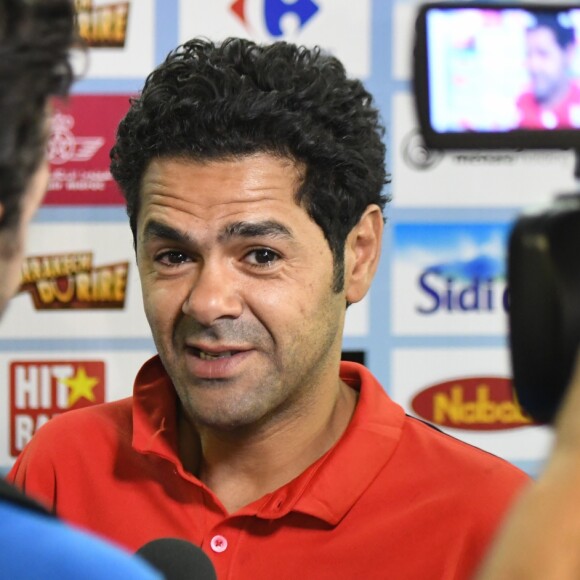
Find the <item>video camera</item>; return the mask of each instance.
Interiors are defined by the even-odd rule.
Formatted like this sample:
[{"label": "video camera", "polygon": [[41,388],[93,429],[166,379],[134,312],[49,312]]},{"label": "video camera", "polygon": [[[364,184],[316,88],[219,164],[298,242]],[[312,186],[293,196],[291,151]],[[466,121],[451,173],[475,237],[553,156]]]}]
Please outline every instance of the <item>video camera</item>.
[{"label": "video camera", "polygon": [[[440,2],[421,5],[416,22],[414,57],[414,86],[419,123],[426,147],[436,150],[491,149],[573,149],[576,153],[575,177],[580,179],[580,5],[562,4]],[[580,192],[558,196],[549,206],[521,214],[511,231],[508,252],[509,315],[511,356],[514,387],[521,406],[538,422],[552,422],[569,382],[580,343]]]}]

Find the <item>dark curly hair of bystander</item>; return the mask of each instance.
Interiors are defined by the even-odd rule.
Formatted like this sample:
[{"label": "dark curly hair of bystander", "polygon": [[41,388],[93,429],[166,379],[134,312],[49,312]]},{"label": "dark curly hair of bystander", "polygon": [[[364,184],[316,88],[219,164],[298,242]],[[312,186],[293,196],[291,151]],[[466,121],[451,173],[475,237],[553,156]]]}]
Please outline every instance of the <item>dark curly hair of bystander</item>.
[{"label": "dark curly hair of bystander", "polygon": [[4,209],[0,222],[0,228],[14,228],[19,222],[22,198],[31,177],[44,158],[48,128],[47,108],[50,97],[64,95],[68,92],[73,76],[69,60],[69,50],[74,42],[74,12],[71,0],[0,0],[0,117],[1,121],[0,140],[0,202]]}]

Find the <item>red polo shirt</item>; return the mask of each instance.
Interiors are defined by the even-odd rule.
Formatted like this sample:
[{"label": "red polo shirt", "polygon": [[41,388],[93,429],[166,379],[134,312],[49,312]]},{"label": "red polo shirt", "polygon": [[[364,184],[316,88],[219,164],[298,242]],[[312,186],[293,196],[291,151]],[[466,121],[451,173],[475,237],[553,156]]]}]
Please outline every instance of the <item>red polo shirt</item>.
[{"label": "red polo shirt", "polygon": [[580,128],[580,87],[576,84],[572,82],[567,93],[561,101],[552,107],[545,107],[539,104],[532,92],[526,92],[518,98],[517,104],[520,114],[519,128],[526,129],[575,129]]},{"label": "red polo shirt", "polygon": [[146,363],[137,376],[133,398],[66,413],[47,422],[20,456],[9,477],[27,491],[54,506],[61,517],[135,549],[157,537],[181,537],[201,546],[214,562],[219,579],[351,579],[355,578],[442,579],[469,578],[510,502],[528,478],[520,471],[504,461],[439,432],[417,420],[407,417],[401,407],[392,402],[368,369],[353,363],[341,363],[341,378],[361,393],[351,422],[337,444],[293,481],[232,514],[227,514],[217,497],[199,479],[184,471],[176,451],[176,400],[174,390],[157,356]]}]

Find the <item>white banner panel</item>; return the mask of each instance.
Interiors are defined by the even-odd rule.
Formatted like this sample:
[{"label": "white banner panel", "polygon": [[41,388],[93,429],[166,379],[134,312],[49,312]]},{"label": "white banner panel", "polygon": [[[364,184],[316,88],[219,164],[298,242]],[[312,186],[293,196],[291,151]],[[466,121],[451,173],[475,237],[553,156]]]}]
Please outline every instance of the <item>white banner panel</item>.
[{"label": "white banner panel", "polygon": [[79,30],[82,37],[89,48],[86,55],[79,55],[75,67],[85,72],[81,77],[85,79],[134,78],[144,78],[155,66],[154,53],[155,39],[154,16],[154,0],[129,0],[125,2],[113,2],[109,0],[93,0],[88,3],[81,3],[78,14]]},{"label": "white banner panel", "polygon": [[368,295],[358,303],[352,305],[347,309],[345,321],[344,334],[345,337],[355,337],[366,336],[369,331],[369,309],[370,299]]},{"label": "white banner panel", "polygon": [[337,56],[343,63],[351,75],[366,78],[370,75],[371,25],[371,0],[359,0],[355,3],[349,0],[299,0],[291,3],[280,0],[213,0],[209,2],[201,0],[180,0],[179,39],[181,44],[195,36],[204,36],[216,40],[221,40],[229,36],[249,38],[260,43],[269,43],[280,40],[284,40],[307,46],[319,45]]},{"label": "white banner panel", "polygon": [[126,223],[58,223],[33,223],[30,228],[23,274],[24,288],[11,302],[0,325],[0,338],[69,338],[132,337],[149,338],[151,334],[143,310],[142,299],[130,228]]},{"label": "white banner panel", "polygon": [[510,224],[502,223],[414,223],[394,224],[391,298],[393,318],[393,331],[395,335],[491,335],[504,336],[507,329],[507,315],[509,304],[506,282],[506,250]]},{"label": "white banner panel", "polygon": [[393,129],[392,142],[393,184],[393,203],[400,207],[526,207],[549,201],[554,195],[577,190],[574,175],[574,154],[569,151],[528,151],[524,152],[500,151],[449,152],[444,154],[426,149],[418,133],[413,98],[411,94],[395,94],[392,105]]},{"label": "white banner panel", "polygon": [[395,349],[393,356],[393,398],[412,415],[430,420],[443,430],[457,438],[511,461],[543,461],[547,455],[552,438],[549,428],[531,425],[522,420],[521,412],[510,397],[495,390],[496,385],[508,386],[510,375],[508,353],[505,349],[482,348],[419,348],[415,349]]}]

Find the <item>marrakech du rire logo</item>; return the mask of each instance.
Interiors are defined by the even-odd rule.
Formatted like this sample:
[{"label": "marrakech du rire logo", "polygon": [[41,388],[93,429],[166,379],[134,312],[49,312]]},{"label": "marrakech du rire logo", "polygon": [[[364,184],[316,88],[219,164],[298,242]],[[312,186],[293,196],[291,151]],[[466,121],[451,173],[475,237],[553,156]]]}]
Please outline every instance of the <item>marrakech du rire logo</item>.
[{"label": "marrakech du rire logo", "polygon": [[93,265],[93,252],[81,252],[41,256],[27,257],[23,263],[21,281],[19,292],[28,292],[31,296],[36,310],[90,309],[123,309],[125,303],[129,262],[122,262],[98,266]]},{"label": "marrakech du rire logo", "polygon": [[38,429],[55,416],[67,411],[105,402],[105,365],[103,361],[77,361],[17,361],[10,363],[10,450],[12,456],[17,456]]},{"label": "marrakech du rire logo", "polygon": [[126,40],[130,1],[102,3],[95,5],[92,0],[75,0],[75,8],[78,34],[89,47],[108,47],[112,48],[125,46]]},{"label": "marrakech du rire logo", "polygon": [[411,407],[417,415],[430,422],[442,426],[470,430],[501,430],[533,425],[533,420],[524,413],[513,393],[511,380],[499,377],[470,377],[457,379],[432,385],[416,395],[412,400]]}]

